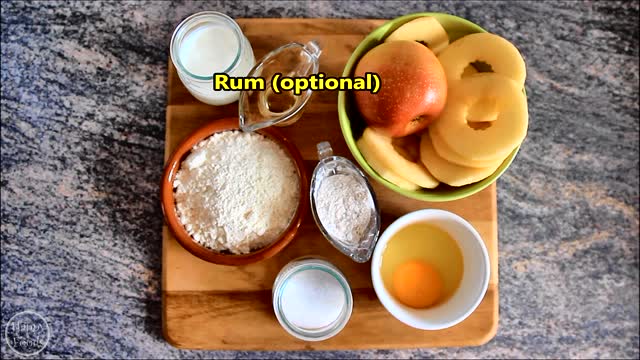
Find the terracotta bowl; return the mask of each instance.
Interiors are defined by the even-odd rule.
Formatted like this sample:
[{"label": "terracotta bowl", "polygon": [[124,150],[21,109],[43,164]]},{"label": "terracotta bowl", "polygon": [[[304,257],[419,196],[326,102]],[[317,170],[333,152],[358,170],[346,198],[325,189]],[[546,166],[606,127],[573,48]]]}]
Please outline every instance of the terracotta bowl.
[{"label": "terracotta bowl", "polygon": [[213,251],[199,244],[187,233],[179,219],[175,206],[173,182],[183,160],[197,143],[216,133],[231,130],[239,130],[238,118],[225,118],[227,119],[216,120],[198,129],[188,136],[177,148],[168,160],[164,170],[161,186],[161,202],[165,220],[178,242],[188,251],[199,258],[209,262],[224,265],[243,265],[256,262],[273,256],[287,246],[294,238],[302,221],[302,217],[308,205],[308,182],[303,160],[298,150],[281,132],[274,128],[268,128],[256,131],[269,138],[281,146],[294,162],[298,171],[300,187],[300,201],[297,209],[289,225],[279,238],[267,246],[247,254],[238,255],[229,253]]}]

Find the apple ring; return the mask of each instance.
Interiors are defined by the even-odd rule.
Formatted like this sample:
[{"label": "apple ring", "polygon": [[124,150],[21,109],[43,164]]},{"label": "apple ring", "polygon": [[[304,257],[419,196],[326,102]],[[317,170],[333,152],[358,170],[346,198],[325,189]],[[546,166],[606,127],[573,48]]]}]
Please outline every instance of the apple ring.
[{"label": "apple ring", "polygon": [[430,133],[430,138],[433,146],[438,156],[443,159],[451,163],[461,166],[475,168],[482,168],[491,167],[497,164],[502,163],[504,159],[499,158],[494,160],[482,161],[473,161],[465,158],[451,150],[441,139],[440,137],[435,134],[432,130]]},{"label": "apple ring", "polygon": [[420,186],[407,180],[390,170],[382,164],[376,156],[375,149],[369,147],[369,144],[367,143],[361,138],[356,143],[361,153],[371,168],[383,178],[397,186],[403,189],[413,191],[420,189]]},{"label": "apple ring", "polygon": [[419,161],[415,162],[409,160],[403,157],[394,147],[392,143],[392,138],[384,135],[370,128],[366,128],[361,138],[362,142],[359,144],[369,145],[370,149],[366,149],[365,159],[369,162],[372,157],[378,157],[377,162],[394,173],[414,184],[426,188],[435,188],[439,183]]},{"label": "apple ring", "polygon": [[481,61],[490,65],[494,73],[501,74],[515,81],[521,89],[524,85],[526,74],[525,62],[517,48],[511,43],[505,39],[497,35],[488,33],[473,33],[465,36],[453,42],[437,56],[445,71],[448,83],[450,86],[459,81],[460,81],[468,65],[476,61]]},{"label": "apple ring", "polygon": [[404,24],[390,34],[385,40],[384,42],[406,40],[410,40],[425,43],[436,55],[445,49],[449,44],[449,38],[443,26],[434,17],[420,17]]},{"label": "apple ring", "polygon": [[452,186],[461,186],[473,183],[484,179],[496,171],[503,161],[498,162],[489,167],[477,168],[461,166],[448,161],[439,156],[432,145],[431,137],[428,133],[424,133],[421,138],[420,147],[420,159],[429,172],[437,179]]},{"label": "apple ring", "polygon": [[[482,73],[460,80],[459,85],[452,88],[445,108],[438,119],[431,125],[430,130],[455,153],[472,162],[487,162],[506,158],[514,148],[523,141],[527,133],[528,119],[527,99],[519,85],[508,78],[497,73]],[[467,118],[469,108],[479,101],[495,101],[497,116],[495,120],[483,123],[489,127],[480,129],[471,127],[470,123]]]}]

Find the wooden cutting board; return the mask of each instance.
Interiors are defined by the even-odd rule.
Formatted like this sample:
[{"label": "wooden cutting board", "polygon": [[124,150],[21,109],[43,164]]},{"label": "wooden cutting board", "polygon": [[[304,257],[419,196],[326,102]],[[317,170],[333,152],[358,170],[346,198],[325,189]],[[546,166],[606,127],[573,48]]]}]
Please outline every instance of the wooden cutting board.
[{"label": "wooden cutting board", "polygon": [[[476,311],[462,323],[448,329],[437,331],[421,331],[405,325],[390,315],[377,299],[370,279],[370,263],[357,264],[333,248],[323,237],[315,225],[309,209],[297,236],[289,246],[273,258],[246,266],[230,267],[211,264],[194,257],[178,244],[166,226],[163,227],[163,262],[162,266],[163,330],[166,340],[178,348],[234,350],[265,350],[413,348],[480,345],[490,340],[496,334],[498,322],[498,266],[496,189],[494,185],[469,198],[447,203],[429,203],[405,198],[372,181],[382,211],[383,229],[396,218],[410,211],[426,208],[437,208],[451,211],[467,219],[479,231],[487,246],[491,263],[491,277],[487,293]],[[344,330],[336,336],[323,342],[306,342],[293,338],[280,327],[271,306],[271,288],[277,273],[290,260],[303,255],[322,255],[339,267],[349,280],[354,296],[353,315]],[[376,20],[301,19],[238,19],[239,24],[250,41],[257,59],[279,46],[294,41],[303,43],[315,38],[323,47],[320,70],[331,76],[339,76],[352,51],[365,36],[385,21]],[[299,148],[306,163],[309,177],[317,162],[315,144],[324,140],[330,141],[335,153],[352,159],[339,128],[337,109],[337,92],[316,92],[308,104],[301,120],[295,124],[281,129]],[[237,115],[237,103],[219,107],[204,105],[191,96],[181,83],[173,66],[169,60],[165,161],[180,141],[197,128],[211,121]]]}]

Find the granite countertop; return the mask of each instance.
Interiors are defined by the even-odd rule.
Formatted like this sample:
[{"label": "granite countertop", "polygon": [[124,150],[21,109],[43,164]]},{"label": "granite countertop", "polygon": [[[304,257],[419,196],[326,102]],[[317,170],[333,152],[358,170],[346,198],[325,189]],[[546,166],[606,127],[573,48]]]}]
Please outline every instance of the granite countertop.
[{"label": "granite countertop", "polygon": [[[638,2],[553,3],[549,2],[298,2],[137,2],[27,3],[2,1],[1,120],[2,358],[17,356],[4,340],[9,319],[19,311],[32,310],[45,317],[52,333],[41,357],[155,357],[352,357],[612,357],[639,358],[638,264],[639,212]],[[516,43],[528,63],[529,134],[514,164],[498,182],[500,277],[500,322],[497,336],[485,346],[470,348],[273,353],[181,351],[171,347],[161,337],[161,215],[158,186],[163,164],[168,45],[173,30],[182,18],[201,10],[219,10],[233,17],[301,17],[390,18],[417,11],[447,12],[464,17]]]}]

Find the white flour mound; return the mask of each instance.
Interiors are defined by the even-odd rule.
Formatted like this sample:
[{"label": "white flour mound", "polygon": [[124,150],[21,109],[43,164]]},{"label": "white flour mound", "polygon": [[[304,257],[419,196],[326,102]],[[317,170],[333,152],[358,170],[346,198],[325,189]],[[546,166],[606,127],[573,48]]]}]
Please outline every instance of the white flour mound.
[{"label": "white flour mound", "polygon": [[300,199],[298,174],[293,161],[278,144],[260,134],[235,131],[227,131],[215,134],[194,146],[189,156],[183,161],[174,181],[176,207],[179,218],[186,230],[196,242],[212,250],[221,251],[227,250],[235,254],[244,254],[271,244],[285,230],[296,211]]},{"label": "white flour mound", "polygon": [[372,212],[367,188],[353,176],[344,174],[336,174],[326,178],[321,182],[316,194],[316,208],[318,216],[322,224],[331,236],[343,242],[348,246],[353,247],[357,246],[362,239],[366,235]]}]

